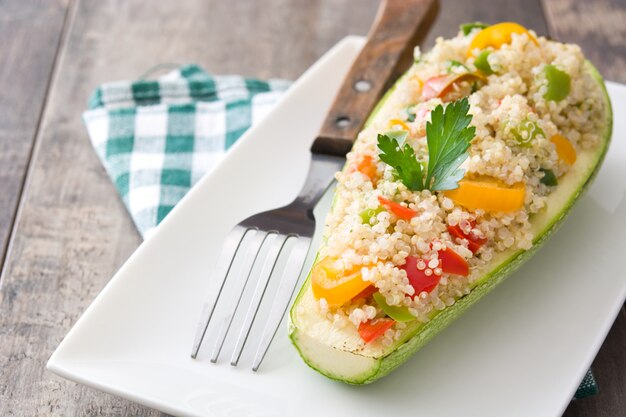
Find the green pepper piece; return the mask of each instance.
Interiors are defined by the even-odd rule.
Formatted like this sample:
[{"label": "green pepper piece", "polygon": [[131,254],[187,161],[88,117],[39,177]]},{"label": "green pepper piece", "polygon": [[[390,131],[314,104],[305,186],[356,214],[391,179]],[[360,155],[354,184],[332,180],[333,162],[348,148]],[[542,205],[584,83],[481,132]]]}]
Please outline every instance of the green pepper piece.
[{"label": "green pepper piece", "polygon": [[533,121],[526,118],[520,124],[510,130],[511,133],[520,146],[528,147],[531,145],[531,141],[540,135],[545,137],[544,131],[539,127],[537,123]]},{"label": "green pepper piece", "polygon": [[548,169],[542,169],[544,168],[540,169],[544,174],[540,181],[543,184],[550,186],[554,186],[558,185],[558,181],[556,176],[552,170]]},{"label": "green pepper piece", "polygon": [[371,219],[377,216],[377,215],[386,210],[382,207],[379,207],[375,209],[367,209],[360,213],[360,215],[363,224],[371,224]]},{"label": "green pepper piece", "polygon": [[399,322],[407,322],[412,321],[416,319],[409,311],[407,307],[390,306],[386,301],[384,296],[379,292],[373,294],[374,299],[378,305],[383,311],[386,314],[391,318]]},{"label": "green pepper piece", "polygon": [[494,72],[489,63],[487,58],[491,52],[487,50],[483,50],[476,58],[474,64],[478,70],[479,70],[488,75],[493,74]]},{"label": "green pepper piece", "polygon": [[465,23],[460,25],[460,29],[463,33],[465,37],[466,36],[470,34],[473,29],[478,28],[482,30],[483,29],[488,27],[489,25],[485,24],[481,22],[474,22],[470,23]]},{"label": "green pepper piece", "polygon": [[547,100],[554,101],[560,101],[567,97],[570,92],[571,86],[571,80],[569,75],[565,72],[560,70],[554,65],[549,64],[545,66],[544,74],[547,80],[547,90],[543,97]]}]

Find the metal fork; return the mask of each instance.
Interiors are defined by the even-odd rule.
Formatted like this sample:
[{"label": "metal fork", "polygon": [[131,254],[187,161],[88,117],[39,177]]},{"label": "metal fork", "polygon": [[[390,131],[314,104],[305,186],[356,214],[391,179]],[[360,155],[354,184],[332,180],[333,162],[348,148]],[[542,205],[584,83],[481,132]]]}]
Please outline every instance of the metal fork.
[{"label": "metal fork", "polygon": [[[236,366],[248,339],[258,311],[278,260],[288,239],[297,239],[288,256],[252,363],[252,368],[255,372],[262,362],[288,306],[303,267],[315,229],[313,209],[331,182],[335,173],[345,165],[345,158],[367,117],[382,94],[412,60],[412,47],[424,37],[435,17],[438,7],[437,0],[383,0],[365,45],[348,73],[311,149],[312,157],[308,175],[302,190],[293,202],[287,206],[256,214],[237,224],[226,238],[213,277],[221,280],[218,290],[209,297],[201,317],[191,353],[192,358],[196,358],[205,338],[210,323],[218,315],[221,324],[210,356],[211,362],[216,362],[221,352],[246,288],[252,282],[255,287],[230,359],[231,365]],[[241,281],[241,292],[218,313],[216,307],[229,279]],[[266,251],[264,259],[259,256],[263,247]],[[237,256],[242,261],[234,262]]]}]

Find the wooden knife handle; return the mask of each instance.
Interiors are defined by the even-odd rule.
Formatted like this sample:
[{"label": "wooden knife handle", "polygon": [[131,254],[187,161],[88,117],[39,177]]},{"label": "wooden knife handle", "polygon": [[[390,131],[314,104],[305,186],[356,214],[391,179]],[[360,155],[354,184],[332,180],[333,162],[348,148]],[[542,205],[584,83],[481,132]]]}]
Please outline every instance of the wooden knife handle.
[{"label": "wooden knife handle", "polygon": [[392,84],[413,61],[413,47],[423,40],[434,20],[438,10],[438,0],[382,0],[376,18],[368,36],[367,42],[353,64],[343,83],[311,149],[313,153],[343,156],[350,151],[355,139],[375,105]]}]

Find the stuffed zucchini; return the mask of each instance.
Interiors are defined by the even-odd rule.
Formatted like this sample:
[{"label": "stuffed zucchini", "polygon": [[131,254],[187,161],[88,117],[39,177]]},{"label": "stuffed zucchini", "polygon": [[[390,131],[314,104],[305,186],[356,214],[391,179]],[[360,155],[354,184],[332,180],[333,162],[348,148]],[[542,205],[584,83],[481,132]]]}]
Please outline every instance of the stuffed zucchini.
[{"label": "stuffed zucchini", "polygon": [[353,384],[369,383],[389,373],[522,264],[555,231],[595,175],[608,147],[612,126],[611,105],[601,77],[577,46],[550,41],[514,23],[502,23],[490,26],[479,24],[463,25],[458,35],[450,40],[438,39],[433,50],[422,56],[416,48],[415,63],[381,102],[357,139],[343,171],[337,174],[338,183],[333,207],[326,220],[325,239],[307,279],[290,310],[289,333],[293,343],[309,366],[330,378]]}]

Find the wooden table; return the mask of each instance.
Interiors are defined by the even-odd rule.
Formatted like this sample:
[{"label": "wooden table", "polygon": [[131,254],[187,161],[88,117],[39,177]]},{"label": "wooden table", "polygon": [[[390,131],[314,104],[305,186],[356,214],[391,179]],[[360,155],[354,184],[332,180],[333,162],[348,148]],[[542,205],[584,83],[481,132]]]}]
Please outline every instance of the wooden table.
[{"label": "wooden table", "polygon": [[[80,116],[90,92],[103,81],[134,78],[157,63],[198,63],[211,72],[294,79],[343,36],[366,33],[375,13],[377,0],[180,0],[174,1],[0,0],[0,178],[0,416],[85,416],[157,416],[161,413],[56,377],[43,369],[48,357],[86,307],[141,241],[88,141]],[[425,47],[433,45],[434,35],[452,36],[461,22],[479,20],[490,22],[513,20],[559,40],[579,43],[608,80],[626,82],[626,3],[622,0],[520,0],[491,1],[441,0],[442,9]],[[602,390],[598,396],[572,402],[565,416],[626,416],[626,313],[623,308],[592,367]]]}]

